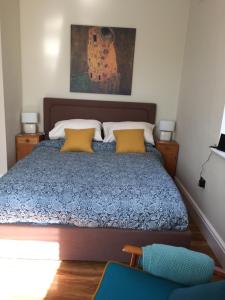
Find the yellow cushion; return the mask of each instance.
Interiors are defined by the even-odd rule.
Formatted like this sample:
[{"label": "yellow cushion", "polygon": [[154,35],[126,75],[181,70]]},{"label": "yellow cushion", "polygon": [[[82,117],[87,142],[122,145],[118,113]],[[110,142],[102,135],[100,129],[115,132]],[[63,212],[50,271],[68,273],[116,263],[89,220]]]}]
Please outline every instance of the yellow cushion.
[{"label": "yellow cushion", "polygon": [[92,140],[95,132],[95,128],[92,128],[88,129],[65,129],[65,142],[60,151],[63,152],[87,152],[91,153],[93,152],[92,145]]},{"label": "yellow cushion", "polygon": [[129,152],[136,153],[142,153],[146,152],[145,148],[144,139],[144,129],[129,129],[127,130],[115,130],[113,131],[116,141],[116,153],[131,153]]}]

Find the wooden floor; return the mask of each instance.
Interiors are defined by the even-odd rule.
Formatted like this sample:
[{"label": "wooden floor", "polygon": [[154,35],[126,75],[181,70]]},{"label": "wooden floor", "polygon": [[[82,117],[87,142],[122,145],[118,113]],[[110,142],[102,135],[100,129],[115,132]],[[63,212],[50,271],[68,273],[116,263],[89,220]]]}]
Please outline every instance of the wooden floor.
[{"label": "wooden floor", "polygon": [[[0,293],[0,299],[9,300],[54,300],[90,300],[95,291],[104,268],[104,263],[70,262],[44,261],[20,260],[6,260],[0,259],[0,280],[1,284]],[[198,227],[192,222],[190,226],[193,236],[191,247],[194,250],[201,251],[213,257],[215,257],[199,231]]]}]

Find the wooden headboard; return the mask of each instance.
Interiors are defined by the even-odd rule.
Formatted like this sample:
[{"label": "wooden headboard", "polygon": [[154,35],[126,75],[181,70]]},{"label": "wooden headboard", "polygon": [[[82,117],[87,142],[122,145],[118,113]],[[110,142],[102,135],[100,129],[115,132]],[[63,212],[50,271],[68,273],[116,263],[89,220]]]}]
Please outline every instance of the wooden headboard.
[{"label": "wooden headboard", "polygon": [[156,115],[156,104],[150,103],[123,102],[111,101],[80,100],[74,99],[48,98],[44,98],[44,130],[47,139],[48,137],[48,133],[54,126],[57,121],[77,118],[82,119],[94,119],[98,120],[102,122],[119,121],[142,121],[149,122],[154,124]]}]

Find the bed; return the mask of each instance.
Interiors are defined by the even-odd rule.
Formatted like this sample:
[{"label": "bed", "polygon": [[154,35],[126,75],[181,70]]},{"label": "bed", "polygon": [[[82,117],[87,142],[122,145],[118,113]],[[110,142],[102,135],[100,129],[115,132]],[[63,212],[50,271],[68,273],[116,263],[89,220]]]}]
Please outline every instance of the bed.
[{"label": "bed", "polygon": [[173,244],[183,246],[189,246],[191,235],[188,229],[188,219],[186,209],[179,193],[173,181],[164,169],[158,151],[150,145],[146,145],[147,149],[147,154],[136,154],[116,155],[114,143],[105,144],[94,142],[95,153],[90,155],[85,153],[59,153],[60,148],[63,144],[63,140],[48,141],[48,133],[57,121],[73,118],[81,118],[96,119],[102,122],[107,121],[138,121],[155,122],[156,104],[76,100],[44,98],[44,125],[46,140],[39,144],[31,155],[16,164],[0,181],[0,238],[15,240],[51,241],[59,243],[59,258],[63,260],[88,260],[103,261],[114,259],[123,261],[128,258],[120,251],[124,244],[146,245],[155,242]]}]

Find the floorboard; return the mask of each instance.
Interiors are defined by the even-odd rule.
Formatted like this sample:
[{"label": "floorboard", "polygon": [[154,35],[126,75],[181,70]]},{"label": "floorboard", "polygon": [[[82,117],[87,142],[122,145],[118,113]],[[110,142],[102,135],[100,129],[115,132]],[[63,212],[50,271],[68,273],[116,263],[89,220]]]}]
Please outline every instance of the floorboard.
[{"label": "floorboard", "polygon": [[[1,284],[0,295],[0,299],[9,300],[76,300],[90,300],[96,289],[105,265],[104,263],[86,262],[60,262],[52,261],[12,260],[0,259],[0,280]],[[194,250],[200,251],[209,255],[216,259],[196,225],[192,220],[190,226],[193,237],[191,244],[191,248]]]}]

